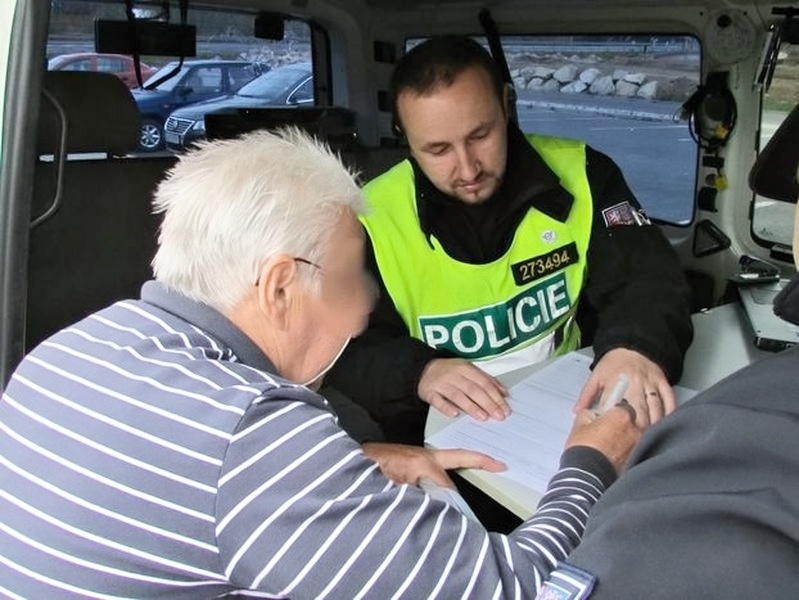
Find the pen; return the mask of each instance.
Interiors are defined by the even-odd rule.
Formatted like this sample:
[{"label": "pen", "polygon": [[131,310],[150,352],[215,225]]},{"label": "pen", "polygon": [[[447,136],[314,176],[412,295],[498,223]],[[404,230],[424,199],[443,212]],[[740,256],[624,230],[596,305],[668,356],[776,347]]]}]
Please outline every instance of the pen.
[{"label": "pen", "polygon": [[614,386],[606,397],[601,408],[601,413],[615,406],[624,396],[629,384],[629,378],[624,374],[620,374]]}]

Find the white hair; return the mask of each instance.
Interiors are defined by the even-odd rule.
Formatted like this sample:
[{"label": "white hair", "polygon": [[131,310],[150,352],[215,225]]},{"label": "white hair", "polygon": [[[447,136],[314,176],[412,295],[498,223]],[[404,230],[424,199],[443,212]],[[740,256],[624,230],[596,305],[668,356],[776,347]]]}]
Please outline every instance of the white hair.
[{"label": "white hair", "polygon": [[[328,146],[295,127],[286,127],[273,132],[258,131],[236,139],[202,142],[199,148],[182,156],[155,191],[153,210],[164,215],[158,239],[158,249],[152,262],[155,278],[172,289],[223,312],[234,308],[254,286],[263,263],[282,252],[318,264],[323,258],[329,236],[341,215],[350,210],[356,215],[364,214],[364,200],[352,174]],[[300,270],[313,290],[319,289],[314,267]]]}]

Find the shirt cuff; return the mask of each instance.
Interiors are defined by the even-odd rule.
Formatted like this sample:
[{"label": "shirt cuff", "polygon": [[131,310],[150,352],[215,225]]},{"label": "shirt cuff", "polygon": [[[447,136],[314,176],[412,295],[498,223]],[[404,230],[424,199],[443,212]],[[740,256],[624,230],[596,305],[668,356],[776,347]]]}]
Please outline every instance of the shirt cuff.
[{"label": "shirt cuff", "polygon": [[565,450],[561,457],[560,465],[561,469],[566,468],[578,468],[589,472],[598,478],[604,485],[607,489],[617,478],[617,474],[611,462],[599,451],[591,447],[585,446],[574,446]]}]

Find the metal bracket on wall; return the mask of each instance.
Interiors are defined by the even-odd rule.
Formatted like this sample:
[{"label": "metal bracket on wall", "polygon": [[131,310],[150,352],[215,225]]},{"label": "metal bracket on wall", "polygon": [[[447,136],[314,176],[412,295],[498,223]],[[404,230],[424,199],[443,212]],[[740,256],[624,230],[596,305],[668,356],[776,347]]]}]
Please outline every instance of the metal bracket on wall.
[{"label": "metal bracket on wall", "polygon": [[713,254],[726,249],[730,247],[731,241],[729,237],[710,220],[705,219],[697,223],[694,233],[693,244],[693,253],[695,257],[701,257]]}]

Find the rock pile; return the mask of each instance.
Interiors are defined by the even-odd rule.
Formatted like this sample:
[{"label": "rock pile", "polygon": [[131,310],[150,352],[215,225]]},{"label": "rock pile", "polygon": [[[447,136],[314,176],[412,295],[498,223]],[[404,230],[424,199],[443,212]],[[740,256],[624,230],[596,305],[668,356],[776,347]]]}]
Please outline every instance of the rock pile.
[{"label": "rock pile", "polygon": [[607,71],[591,66],[585,68],[573,63],[568,63],[558,67],[535,65],[528,65],[512,69],[511,73],[516,89],[521,90],[548,92],[558,92],[566,94],[580,94],[584,93],[604,96],[637,97],[648,99],[683,101],[688,98],[698,83],[698,78],[683,76],[668,78],[648,74],[642,71],[633,71],[617,68]]}]

